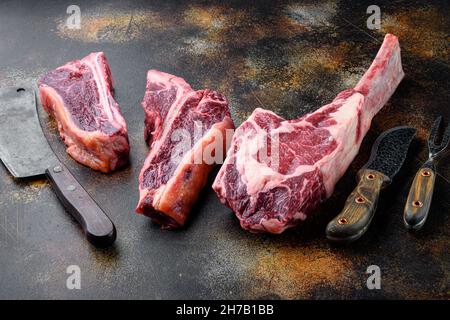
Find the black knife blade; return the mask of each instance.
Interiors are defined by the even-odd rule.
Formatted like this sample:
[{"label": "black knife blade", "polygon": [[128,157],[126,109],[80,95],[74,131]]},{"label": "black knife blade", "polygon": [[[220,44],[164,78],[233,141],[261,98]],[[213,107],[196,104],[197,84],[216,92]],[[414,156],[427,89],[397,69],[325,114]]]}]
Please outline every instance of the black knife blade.
[{"label": "black knife blade", "polygon": [[400,126],[388,130],[382,133],[376,140],[372,148],[370,157],[367,163],[361,168],[366,169],[375,170],[381,172],[392,180],[401,168],[405,160],[410,144],[415,136],[416,130],[413,128],[405,126]]},{"label": "black knife blade", "polygon": [[359,181],[357,186],[348,198],[342,211],[327,225],[326,232],[327,238],[334,242],[343,242],[348,243],[356,240],[364,234],[368,228],[376,210],[378,200],[381,189],[389,185],[400,170],[407,156],[409,147],[417,131],[413,128],[405,126],[400,126],[388,130],[382,133],[376,140],[372,148],[371,155],[368,161],[358,172],[357,177]]}]

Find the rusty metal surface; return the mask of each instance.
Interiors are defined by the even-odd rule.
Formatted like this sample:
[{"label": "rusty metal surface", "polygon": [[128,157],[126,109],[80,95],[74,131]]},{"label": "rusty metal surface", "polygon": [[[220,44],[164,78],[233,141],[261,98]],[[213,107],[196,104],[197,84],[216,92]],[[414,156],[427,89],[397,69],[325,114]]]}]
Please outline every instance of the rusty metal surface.
[{"label": "rusty metal surface", "polygon": [[[366,25],[368,1],[349,2],[329,0],[319,4],[314,1],[291,2],[273,1],[213,3],[174,1],[147,2],[115,1],[99,4],[89,1],[77,1],[82,13],[82,30],[67,30],[64,26],[68,4],[60,1],[5,1],[0,6],[0,86],[31,84],[45,71],[97,50],[104,51],[110,63],[116,89],[116,97],[128,124],[131,147],[131,166],[110,175],[98,173],[80,165],[67,156],[56,130],[56,124],[41,111],[41,124],[57,155],[114,221],[119,231],[116,246],[105,250],[94,249],[85,240],[78,227],[58,202],[48,183],[43,180],[17,182],[0,165],[0,298],[360,298],[450,298],[450,233],[449,229],[450,193],[450,160],[441,161],[429,220],[418,235],[408,233],[403,226],[402,211],[413,175],[427,156],[425,142],[428,129],[438,114],[450,121],[450,67],[448,2],[440,1],[432,3],[378,1],[382,11],[382,30],[367,30]],[[399,35],[406,77],[390,101],[375,118],[358,156],[336,187],[336,191],[313,218],[303,226],[280,235],[255,235],[243,231],[230,211],[220,203],[208,184],[194,209],[186,229],[174,232],[162,231],[144,217],[133,214],[138,197],[137,178],[147,152],[143,136],[143,114],[140,103],[144,93],[146,70],[152,68],[182,76],[195,88],[209,87],[222,91],[230,99],[233,118],[239,125],[257,106],[270,109],[287,118],[297,117],[332,100],[337,93],[355,84],[373,59],[387,31]],[[379,133],[396,125],[411,125],[418,129],[418,139],[397,181],[383,196],[379,209],[367,234],[351,247],[330,247],[324,236],[325,224],[339,212],[354,186],[355,173],[368,159],[371,145]],[[380,266],[382,273],[381,290],[367,290],[365,269],[372,264]],[[68,290],[66,269],[70,264],[81,267],[81,290]]]}]

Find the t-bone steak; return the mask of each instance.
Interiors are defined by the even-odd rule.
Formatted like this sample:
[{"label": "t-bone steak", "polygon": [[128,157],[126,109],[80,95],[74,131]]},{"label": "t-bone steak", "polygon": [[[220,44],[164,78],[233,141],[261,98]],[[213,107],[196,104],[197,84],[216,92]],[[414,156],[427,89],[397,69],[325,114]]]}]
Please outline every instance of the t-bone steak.
[{"label": "t-bone steak", "polygon": [[286,120],[270,111],[258,108],[252,114],[236,131],[226,158],[213,184],[214,189],[222,202],[234,211],[244,229],[256,232],[280,233],[306,219],[319,204],[331,195],[337,182],[347,169],[358,152],[362,140],[369,128],[373,117],[389,99],[404,76],[401,63],[400,49],[397,37],[388,33],[375,59],[355,88],[343,91],[330,103],[313,112],[298,119]]},{"label": "t-bone steak", "polygon": [[140,199],[135,211],[150,217],[164,228],[169,229],[183,226],[193,205],[196,201],[201,190],[206,183],[208,175],[215,163],[223,161],[227,149],[226,142],[227,132],[231,140],[234,126],[230,116],[227,99],[219,93],[207,89],[195,91],[184,79],[169,74],[154,70],[149,70],[147,76],[146,92],[142,103],[145,113],[145,139],[151,147],[140,174],[139,181]]},{"label": "t-bone steak", "polygon": [[41,102],[45,110],[56,119],[60,136],[68,147],[67,152],[77,161],[92,168],[106,173],[116,169],[128,163],[130,149],[126,124],[118,105],[113,96],[113,82],[109,65],[103,52],[92,53],[80,60],[72,61],[47,73],[39,79],[38,83]]}]

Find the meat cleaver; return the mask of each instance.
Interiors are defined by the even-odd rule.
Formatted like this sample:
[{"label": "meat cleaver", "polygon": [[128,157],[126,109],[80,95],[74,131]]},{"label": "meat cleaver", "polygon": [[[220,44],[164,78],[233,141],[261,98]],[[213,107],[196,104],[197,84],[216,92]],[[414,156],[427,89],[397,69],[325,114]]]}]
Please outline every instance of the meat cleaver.
[{"label": "meat cleaver", "polygon": [[357,186],[347,199],[344,208],[338,216],[331,220],[327,227],[326,232],[327,238],[331,241],[341,243],[348,243],[356,240],[364,234],[368,228],[376,210],[377,204],[381,189],[389,185],[400,170],[407,156],[409,147],[416,133],[415,129],[410,127],[402,126],[393,128],[382,133],[376,140],[372,148],[370,157],[368,161],[358,172],[357,176],[359,181]]},{"label": "meat cleaver", "polygon": [[42,131],[37,113],[35,92],[32,88],[14,87],[0,89],[0,157],[5,166],[14,177],[19,179],[32,178],[46,176],[51,183],[56,195],[66,209],[80,224],[89,242],[96,246],[103,247],[111,245],[116,240],[116,230],[114,224],[69,171],[57,158],[51,149]]}]

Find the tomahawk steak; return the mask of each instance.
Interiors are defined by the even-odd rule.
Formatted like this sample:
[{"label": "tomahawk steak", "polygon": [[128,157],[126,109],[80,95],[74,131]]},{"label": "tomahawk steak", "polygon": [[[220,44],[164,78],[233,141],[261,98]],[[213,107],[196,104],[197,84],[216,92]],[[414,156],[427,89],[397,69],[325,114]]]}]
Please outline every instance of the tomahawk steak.
[{"label": "tomahawk steak", "polygon": [[129,153],[129,144],[126,124],[118,105],[113,96],[113,82],[109,65],[104,54],[100,52],[90,54],[81,60],[72,61],[47,73],[39,79],[38,83],[41,102],[45,110],[56,119],[60,136],[68,147],[67,152],[77,161],[96,170],[107,172],[114,170],[128,163]]},{"label": "tomahawk steak", "polygon": [[393,35],[387,34],[375,59],[356,87],[339,93],[333,101],[314,112],[294,120],[285,120],[269,110],[256,109],[249,118],[235,132],[226,159],[212,186],[222,202],[227,205],[235,212],[243,228],[256,232],[280,233],[306,219],[319,204],[331,195],[337,182],[344,173],[358,152],[362,140],[369,128],[372,119],[388,100],[404,76],[401,63],[400,49],[398,39]]},{"label": "tomahawk steak", "polygon": [[140,199],[135,211],[150,217],[164,228],[169,229],[184,225],[191,207],[196,201],[201,190],[205,185],[209,173],[215,163],[222,162],[226,152],[226,135],[232,136],[234,126],[231,119],[226,98],[219,93],[207,89],[195,91],[184,79],[169,74],[154,70],[149,70],[147,76],[146,92],[142,103],[145,113],[145,139],[151,147],[140,174],[139,181]]}]

